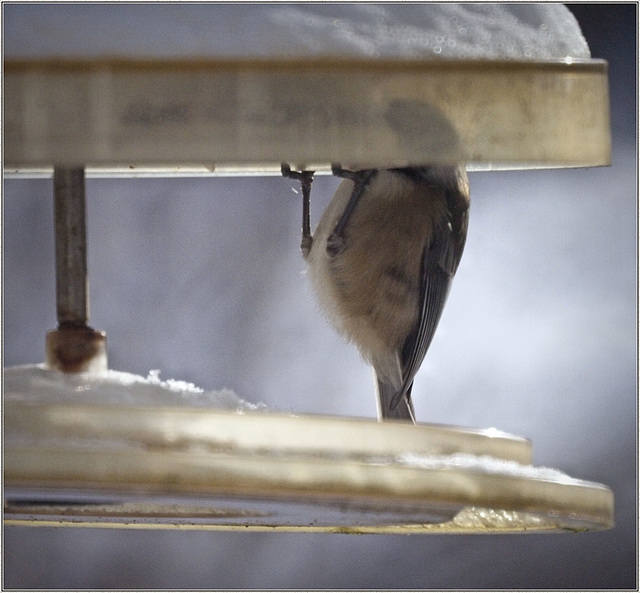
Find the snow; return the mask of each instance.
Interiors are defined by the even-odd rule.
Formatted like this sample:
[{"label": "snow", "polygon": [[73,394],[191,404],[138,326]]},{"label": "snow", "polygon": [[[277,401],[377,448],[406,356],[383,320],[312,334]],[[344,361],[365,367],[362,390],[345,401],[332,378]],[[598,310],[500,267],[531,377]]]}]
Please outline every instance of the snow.
[{"label": "snow", "polygon": [[264,408],[264,404],[252,404],[240,398],[231,390],[206,391],[188,382],[171,379],[161,380],[159,371],[153,369],[146,378],[134,374],[112,370],[99,374],[77,373],[63,373],[46,369],[44,364],[11,367],[4,369],[3,377],[5,402],[51,403],[60,404],[94,404],[124,406],[172,406],[209,407],[225,409],[235,409],[240,411]]},{"label": "snow", "polygon": [[[264,404],[255,405],[241,399],[232,390],[206,391],[188,382],[173,379],[161,380],[159,371],[153,369],[146,378],[129,373],[111,370],[100,374],[74,373],[67,374],[46,369],[44,364],[9,367],[4,370],[4,395],[5,405],[13,402],[35,404],[97,404],[123,407],[156,406],[170,406],[174,407],[232,409],[241,412],[267,408]],[[464,453],[448,455],[418,455],[409,451],[401,455],[382,459],[377,455],[369,461],[376,464],[396,464],[429,470],[459,471],[465,473],[480,473],[518,478],[573,482],[572,478],[557,470],[543,467],[538,468],[484,455],[480,456]],[[71,440],[82,445],[93,442],[84,438]],[[51,444],[46,435],[38,440]],[[21,434],[12,434],[13,439],[20,438]],[[102,441],[102,447],[109,445],[108,441]]]},{"label": "snow", "polygon": [[331,53],[355,54],[370,57],[416,57],[474,59],[517,59],[590,58],[589,50],[574,17],[565,6],[558,4],[452,4],[370,5],[341,5],[333,7],[318,5],[292,6],[273,10],[269,18],[278,32],[270,51],[286,51],[316,54]]},{"label": "snow", "polygon": [[441,456],[429,456],[407,453],[396,458],[397,462],[406,466],[432,470],[444,470],[499,475],[515,478],[544,480],[558,482],[575,483],[573,479],[565,473],[553,468],[541,467],[535,467],[531,465],[524,465],[514,461],[499,459],[485,455],[479,456],[463,453]]},{"label": "snow", "polygon": [[182,4],[124,5],[108,4],[7,5],[4,9],[4,57],[117,57],[180,58],[191,57],[249,58],[306,58],[329,57],[563,60],[567,58],[590,59],[590,52],[576,20],[564,5],[555,3],[481,4],[434,3],[352,4],[317,3],[313,4]]}]

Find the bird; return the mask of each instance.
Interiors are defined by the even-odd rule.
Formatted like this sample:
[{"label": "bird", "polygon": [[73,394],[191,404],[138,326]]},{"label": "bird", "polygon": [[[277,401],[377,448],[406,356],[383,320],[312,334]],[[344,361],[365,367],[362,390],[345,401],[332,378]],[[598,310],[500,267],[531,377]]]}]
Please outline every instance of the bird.
[{"label": "bird", "polygon": [[309,223],[309,200],[313,171],[293,171],[283,163],[282,174],[301,180],[303,192],[303,235],[301,245],[302,254],[308,265],[308,274],[322,311],[339,334],[357,347],[361,355],[373,368],[377,399],[378,419],[416,422],[411,393],[415,376],[432,341],[463,253],[467,235],[470,200],[468,177],[464,165],[433,165],[348,171],[337,165],[332,166],[333,174],[343,178],[313,233]]}]

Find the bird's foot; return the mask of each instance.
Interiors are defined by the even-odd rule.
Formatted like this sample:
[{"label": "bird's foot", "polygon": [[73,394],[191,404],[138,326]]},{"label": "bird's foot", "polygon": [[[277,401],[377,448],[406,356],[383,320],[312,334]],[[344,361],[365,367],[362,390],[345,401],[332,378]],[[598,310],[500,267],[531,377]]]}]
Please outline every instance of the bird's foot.
[{"label": "bird's foot", "polygon": [[281,172],[284,177],[292,178],[300,181],[303,197],[302,230],[301,251],[304,259],[307,259],[310,252],[313,240],[310,228],[310,193],[315,171],[293,171],[288,164],[282,163],[281,168]]},{"label": "bird's foot", "polygon": [[306,235],[302,237],[300,247],[304,260],[308,257],[313,243],[313,239],[312,235]]},{"label": "bird's foot", "polygon": [[326,244],[326,253],[330,258],[334,258],[342,253],[345,249],[345,240],[344,236],[334,231],[328,236]]}]

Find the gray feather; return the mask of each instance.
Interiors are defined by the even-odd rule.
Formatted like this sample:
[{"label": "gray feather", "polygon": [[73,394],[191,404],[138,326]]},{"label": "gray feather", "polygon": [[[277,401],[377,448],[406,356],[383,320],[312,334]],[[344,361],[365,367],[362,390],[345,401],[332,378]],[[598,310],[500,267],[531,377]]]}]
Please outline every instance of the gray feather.
[{"label": "gray feather", "polygon": [[447,214],[434,228],[430,242],[425,246],[421,265],[420,314],[414,329],[406,340],[401,353],[401,358],[403,381],[402,388],[394,394],[390,403],[392,409],[398,406],[403,397],[410,393],[415,375],[420,367],[434,336],[448,296],[453,278],[459,264],[465,244],[468,224],[468,194],[465,187],[460,185],[456,174],[451,178],[450,183],[443,184],[447,201]]},{"label": "gray feather", "polygon": [[391,385],[381,381],[376,377],[376,385],[380,416],[382,420],[407,420],[415,423],[415,416],[413,406],[410,397],[410,390],[398,405],[392,407],[392,402],[397,393],[397,389]]}]

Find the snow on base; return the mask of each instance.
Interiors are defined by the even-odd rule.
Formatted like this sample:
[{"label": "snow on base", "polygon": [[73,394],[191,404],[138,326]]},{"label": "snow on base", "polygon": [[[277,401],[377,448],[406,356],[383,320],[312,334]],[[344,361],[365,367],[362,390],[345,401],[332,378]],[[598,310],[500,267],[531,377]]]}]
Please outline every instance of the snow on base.
[{"label": "snow on base", "polygon": [[207,407],[226,409],[251,410],[266,408],[264,404],[252,404],[240,398],[232,390],[206,391],[190,383],[173,379],[161,380],[159,370],[150,371],[147,378],[129,373],[112,370],[99,374],[75,373],[63,373],[46,369],[44,364],[11,367],[4,369],[3,378],[5,402],[20,401],[36,403],[73,404],[93,404],[127,406],[174,406]]},{"label": "snow on base", "polygon": [[[110,370],[98,375],[82,373],[78,374],[64,373],[46,369],[44,364],[10,367],[3,370],[4,403],[13,402],[59,404],[82,404],[111,405],[123,407],[154,406],[172,406],[231,409],[241,412],[249,410],[266,409],[264,404],[252,404],[240,398],[232,390],[206,391],[190,383],[173,379],[161,380],[159,370],[151,371],[147,378],[129,373]],[[564,482],[576,482],[566,474],[555,469],[525,465],[491,457],[460,453],[449,455],[421,455],[408,452],[393,458],[381,459],[378,454],[371,461],[376,464],[397,464],[431,470],[442,470]],[[80,445],[86,445],[86,441],[80,441]],[[108,446],[107,440],[101,446]]]},{"label": "snow on base", "polygon": [[499,459],[485,455],[480,456],[461,453],[441,456],[433,455],[417,455],[410,452],[397,457],[395,462],[412,467],[433,470],[443,470],[467,472],[506,476],[515,478],[534,479],[561,482],[575,482],[574,479],[559,470],[545,467],[535,467],[531,465],[524,465],[514,461]]}]

